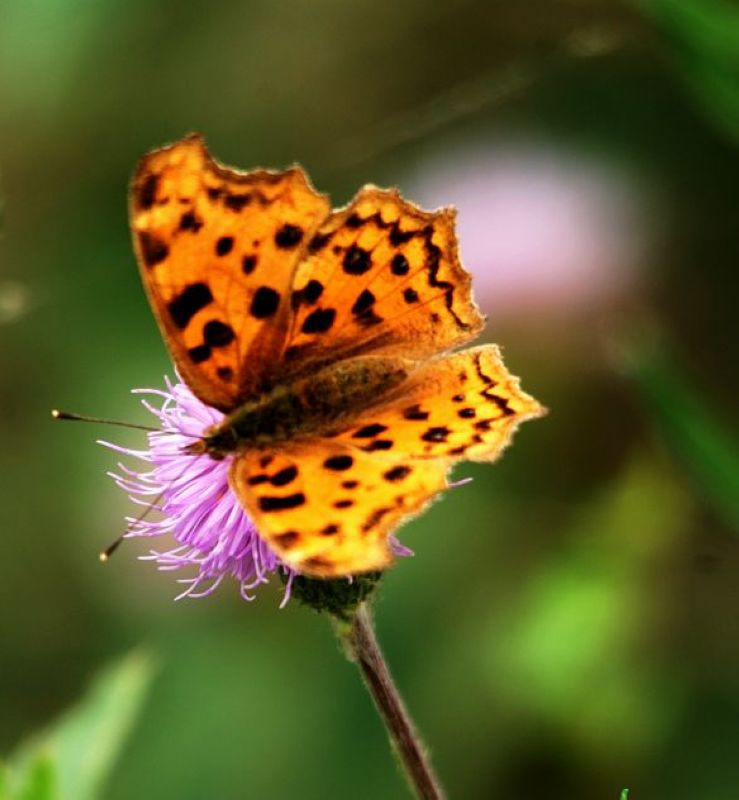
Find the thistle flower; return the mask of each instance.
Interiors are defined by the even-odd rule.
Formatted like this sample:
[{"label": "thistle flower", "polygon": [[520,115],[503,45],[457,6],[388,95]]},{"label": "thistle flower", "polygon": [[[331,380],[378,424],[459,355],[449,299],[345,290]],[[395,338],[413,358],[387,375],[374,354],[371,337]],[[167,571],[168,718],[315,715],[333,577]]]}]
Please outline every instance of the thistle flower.
[{"label": "thistle flower", "polygon": [[[159,398],[162,404],[156,405],[144,397],[141,404],[157,418],[160,428],[148,434],[148,448],[143,450],[127,448],[100,439],[100,444],[145,463],[149,469],[135,470],[119,462],[118,471],[108,473],[136,504],[147,508],[147,513],[139,517],[127,517],[127,537],[159,537],[171,534],[177,543],[172,549],[153,549],[141,559],[154,561],[161,571],[176,571],[195,568],[195,575],[177,579],[185,588],[176,598],[209,596],[228,576],[236,580],[242,599],[254,600],[253,590],[275,573],[281,572],[286,587],[280,608],[289,600],[296,572],[282,562],[259,535],[256,527],[230,488],[228,477],[232,457],[217,461],[205,455],[196,457],[183,450],[223,417],[222,413],[200,401],[183,382],[173,383],[165,377],[166,389],[135,389],[134,393]],[[392,547],[396,556],[408,556],[414,553],[393,538]],[[148,519],[149,510],[158,512],[158,519]]]}]

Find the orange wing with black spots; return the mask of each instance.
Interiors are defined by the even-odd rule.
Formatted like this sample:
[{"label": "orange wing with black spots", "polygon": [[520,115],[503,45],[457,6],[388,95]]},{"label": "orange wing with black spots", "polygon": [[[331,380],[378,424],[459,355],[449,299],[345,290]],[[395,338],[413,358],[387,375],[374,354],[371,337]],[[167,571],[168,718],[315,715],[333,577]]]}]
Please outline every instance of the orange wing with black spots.
[{"label": "orange wing with black spots", "polygon": [[181,374],[195,394],[207,404],[228,412],[269,379],[291,323],[289,292],[296,266],[306,245],[331,209],[326,197],[314,191],[302,170],[297,167],[281,172],[258,170],[243,174],[222,167],[210,157],[200,136],[193,136],[143,157],[134,178],[130,198],[131,227],[143,281],[163,334]]},{"label": "orange wing with black spots", "polygon": [[333,577],[389,567],[393,558],[387,538],[397,525],[422,509],[434,495],[446,488],[447,463],[441,461],[412,463],[403,459],[372,455],[325,439],[301,443],[292,443],[284,448],[243,453],[234,461],[230,475],[231,485],[263,537],[288,565],[303,573],[321,577]]},{"label": "orange wing with black spots", "polygon": [[518,379],[509,374],[502,362],[498,348],[493,345],[486,345],[429,361],[414,372],[389,403],[373,411],[362,414],[349,430],[339,435],[336,441],[364,452],[380,452],[390,456],[414,461],[428,459],[491,461],[497,458],[510,441],[514,431],[522,421],[543,415],[545,411],[535,400],[520,389]]},{"label": "orange wing with black spots", "polygon": [[[383,568],[391,564],[390,533],[445,488],[449,466],[461,459],[491,461],[499,455],[519,423],[544,411],[505,369],[495,346],[485,346],[449,355],[438,355],[474,338],[484,323],[471,295],[471,279],[458,260],[453,211],[424,212],[394,191],[366,185],[346,208],[331,213],[328,199],[314,191],[302,170],[235,172],[215,163],[197,135],[147,155],[140,164],[131,191],[131,224],[143,281],[167,343],[183,379],[204,403],[233,414],[222,422],[221,437],[207,432],[190,452],[233,457],[230,484],[261,534],[286,563],[308,576],[334,577]],[[363,391],[356,387],[358,356],[384,356],[361,372]],[[230,442],[219,450],[212,441]]]},{"label": "orange wing with black spots", "polygon": [[329,439],[317,438],[291,442],[268,450],[246,451],[235,459],[231,474],[232,486],[263,536],[287,564],[308,575],[332,577],[388,567],[392,558],[387,539],[395,528],[421,509],[435,495],[446,487],[446,476],[453,462],[462,459],[490,461],[498,457],[520,422],[545,413],[541,406],[519,388],[518,381],[505,370],[496,347],[489,345],[432,360],[417,369],[392,395],[391,401],[356,416],[350,426]]},{"label": "orange wing with black spots", "polygon": [[410,357],[427,357],[467,341],[479,334],[484,321],[471,296],[470,277],[459,262],[454,227],[454,211],[448,208],[431,214],[404,200],[397,191],[365,186],[349,206],[329,216],[308,243],[305,256],[297,267],[292,298],[295,313],[285,355],[288,370],[293,363],[322,362],[368,352],[398,354]]}]

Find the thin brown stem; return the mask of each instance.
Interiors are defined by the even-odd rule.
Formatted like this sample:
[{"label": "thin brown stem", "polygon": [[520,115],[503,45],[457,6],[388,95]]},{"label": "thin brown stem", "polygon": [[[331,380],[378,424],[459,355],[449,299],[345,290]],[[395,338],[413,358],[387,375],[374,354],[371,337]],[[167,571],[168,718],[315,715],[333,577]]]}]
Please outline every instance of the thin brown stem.
[{"label": "thin brown stem", "polygon": [[395,685],[377,641],[370,612],[366,605],[362,603],[349,623],[337,623],[337,630],[350,660],[357,664],[369,692],[383,721],[393,748],[417,797],[423,800],[443,800],[444,793],[433,771],[425,748]]}]

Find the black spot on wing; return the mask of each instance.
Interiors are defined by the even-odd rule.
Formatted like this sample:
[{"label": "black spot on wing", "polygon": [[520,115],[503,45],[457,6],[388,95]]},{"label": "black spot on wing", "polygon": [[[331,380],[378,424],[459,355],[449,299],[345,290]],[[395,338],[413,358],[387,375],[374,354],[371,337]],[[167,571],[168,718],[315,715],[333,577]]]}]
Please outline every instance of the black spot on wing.
[{"label": "black spot on wing", "polygon": [[197,217],[193,211],[187,211],[181,215],[179,225],[180,230],[189,231],[193,233],[197,233],[203,225],[203,222]]},{"label": "black spot on wing", "polygon": [[139,209],[146,210],[152,207],[156,198],[156,194],[159,183],[159,175],[152,173],[147,176],[138,188],[137,199],[137,205]]},{"label": "black spot on wing", "polygon": [[242,258],[242,270],[244,274],[248,275],[252,273],[255,269],[257,265],[257,256],[252,254],[248,255],[244,255]]},{"label": "black spot on wing", "polygon": [[211,348],[205,344],[204,344],[188,349],[188,354],[193,363],[201,363],[209,359],[211,355]]},{"label": "black spot on wing", "polygon": [[459,410],[456,414],[461,418],[466,419],[470,419],[475,418],[476,414],[475,408],[467,407]]},{"label": "black spot on wing", "polygon": [[393,511],[393,507],[380,507],[371,513],[367,518],[362,525],[362,532],[366,533],[379,524],[384,516]]},{"label": "black spot on wing", "polygon": [[317,233],[312,238],[308,246],[308,251],[312,254],[317,252],[324,248],[330,241],[332,233]]},{"label": "black spot on wing", "polygon": [[290,224],[285,224],[279,229],[275,235],[275,243],[279,248],[286,249],[291,249],[299,244],[303,237],[303,230],[298,226]]},{"label": "black spot on wing", "polygon": [[211,320],[205,324],[203,329],[204,343],[211,347],[222,347],[227,345],[233,341],[235,337],[233,329],[229,325],[217,320]]},{"label": "black spot on wing", "polygon": [[302,327],[302,332],[307,334],[318,333],[326,333],[332,326],[336,316],[336,310],[332,308],[327,309],[317,309],[307,316],[304,321]]},{"label": "black spot on wing", "polygon": [[397,482],[408,476],[412,471],[411,467],[404,465],[399,465],[386,471],[383,475],[384,479],[390,482]]},{"label": "black spot on wing", "polygon": [[353,243],[346,251],[343,261],[343,269],[347,274],[356,275],[361,275],[367,272],[371,268],[372,264],[369,252]]},{"label": "black spot on wing", "polygon": [[258,503],[261,510],[265,512],[275,512],[293,509],[305,504],[306,499],[304,494],[302,492],[284,496],[263,496],[258,499]]},{"label": "black spot on wing", "polygon": [[251,315],[259,319],[265,319],[275,314],[279,306],[280,296],[278,292],[272,288],[263,286],[258,289],[253,296],[250,311]]},{"label": "black spot on wing", "polygon": [[232,368],[227,366],[218,367],[216,371],[219,378],[226,382],[230,382],[234,377],[234,373]]},{"label": "black spot on wing", "polygon": [[339,531],[339,526],[335,524],[329,524],[320,530],[320,534],[324,536],[329,536],[337,534]]},{"label": "black spot on wing", "polygon": [[403,410],[403,417],[408,420],[419,421],[423,421],[427,420],[429,416],[429,412],[422,410],[419,404],[415,404]]},{"label": "black spot on wing", "polygon": [[296,531],[287,531],[273,536],[275,543],[280,547],[287,550],[293,547],[300,540],[300,534]]},{"label": "black spot on wing", "polygon": [[370,309],[375,302],[376,297],[370,290],[366,289],[360,293],[351,310],[354,315],[360,315]]},{"label": "black spot on wing", "polygon": [[358,323],[364,327],[369,327],[380,323],[384,320],[372,309],[376,299],[373,293],[366,288],[358,297],[351,310],[355,316]]},{"label": "black spot on wing", "polygon": [[391,261],[391,272],[397,276],[403,276],[408,274],[410,267],[407,258],[402,254],[396,254]]},{"label": "black spot on wing", "polygon": [[306,303],[313,304],[319,299],[324,289],[323,285],[319,281],[312,279],[306,285],[303,290],[303,297]]},{"label": "black spot on wing", "polygon": [[354,501],[350,499],[343,499],[337,501],[333,503],[333,507],[339,509],[349,508],[354,505]]},{"label": "black spot on wing", "polygon": [[356,317],[356,322],[364,327],[370,327],[381,323],[385,320],[372,309],[370,309]]},{"label": "black spot on wing", "polygon": [[186,328],[193,316],[199,311],[213,302],[213,297],[207,284],[200,282],[190,284],[168,304],[168,311],[176,327],[181,330]]},{"label": "black spot on wing", "polygon": [[279,471],[271,477],[270,481],[273,486],[284,486],[292,482],[298,475],[298,470],[296,466],[292,465],[286,467]]},{"label": "black spot on wing", "polygon": [[439,426],[437,427],[431,427],[425,431],[421,438],[423,441],[434,443],[440,443],[445,442],[450,432],[448,428],[444,426]]},{"label": "black spot on wing", "polygon": [[224,203],[226,207],[236,212],[240,212],[243,208],[251,202],[251,196],[248,192],[243,194],[228,194],[225,198]]},{"label": "black spot on wing", "polygon": [[412,304],[417,302],[419,298],[417,292],[413,288],[409,287],[403,290],[403,295],[404,299],[407,304]]},{"label": "black spot on wing", "polygon": [[336,456],[332,456],[326,459],[323,463],[324,468],[334,471],[344,471],[350,468],[353,464],[353,458],[348,455],[338,455]]},{"label": "black spot on wing", "polygon": [[310,305],[315,304],[323,292],[325,286],[317,280],[311,279],[302,289],[294,291],[291,298],[291,302],[293,309],[297,309],[301,304]]},{"label": "black spot on wing", "polygon": [[231,252],[234,242],[233,236],[223,236],[218,239],[215,246],[215,251],[217,255],[221,257],[226,255]]},{"label": "black spot on wing", "polygon": [[387,430],[387,426],[379,423],[374,423],[365,426],[359,429],[352,434],[352,438],[372,438]]},{"label": "black spot on wing", "polygon": [[382,439],[376,439],[371,442],[366,446],[362,448],[365,452],[379,451],[383,451],[390,450],[393,446],[394,442],[392,440]]},{"label": "black spot on wing", "polygon": [[139,234],[138,238],[144,262],[148,267],[152,267],[165,260],[169,254],[169,249],[165,243],[150,233],[144,232]]},{"label": "black spot on wing", "polygon": [[405,231],[401,231],[396,222],[392,228],[389,237],[390,243],[394,246],[398,246],[411,240],[418,232],[414,230]]}]

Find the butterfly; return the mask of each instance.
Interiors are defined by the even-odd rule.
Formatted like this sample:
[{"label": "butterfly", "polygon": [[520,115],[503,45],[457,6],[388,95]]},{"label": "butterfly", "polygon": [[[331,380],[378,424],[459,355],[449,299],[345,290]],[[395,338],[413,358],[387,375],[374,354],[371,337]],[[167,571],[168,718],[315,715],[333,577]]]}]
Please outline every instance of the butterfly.
[{"label": "butterfly", "polygon": [[459,261],[452,208],[429,213],[403,199],[397,190],[365,185],[346,207],[332,211],[328,197],[315,191],[302,169],[235,171],[213,160],[199,134],[147,154],[138,165],[130,191],[130,222],[142,280],[165,341],[181,377],[197,397],[226,416],[187,449],[194,457],[231,458],[229,485],[263,537],[286,564],[306,575],[328,578],[387,568],[392,562],[389,535],[446,488],[449,469],[459,460],[492,461],[498,456],[521,421],[541,415],[542,408],[506,370],[494,344],[451,352],[480,333],[484,320],[471,295],[471,278]]}]

